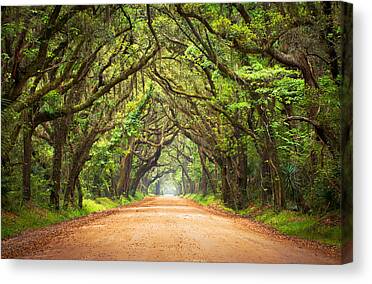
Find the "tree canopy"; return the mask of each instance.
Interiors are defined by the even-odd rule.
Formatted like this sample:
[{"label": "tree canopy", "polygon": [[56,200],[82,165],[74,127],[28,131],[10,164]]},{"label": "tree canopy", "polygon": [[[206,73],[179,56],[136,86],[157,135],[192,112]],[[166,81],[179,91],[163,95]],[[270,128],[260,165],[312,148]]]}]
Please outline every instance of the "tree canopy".
[{"label": "tree canopy", "polygon": [[220,4],[178,4],[71,6],[2,7],[1,65],[2,71],[2,204],[6,208],[32,201],[56,208],[81,207],[84,198],[131,196],[137,192],[161,194],[163,184],[175,188],[177,194],[193,193],[212,194],[220,197],[226,206],[240,211],[250,204],[322,214],[340,209],[342,190],[341,183],[342,155],[349,144],[341,141],[340,116],[345,88],[344,55],[345,29],[344,25],[345,5],[337,2],[251,3]]}]

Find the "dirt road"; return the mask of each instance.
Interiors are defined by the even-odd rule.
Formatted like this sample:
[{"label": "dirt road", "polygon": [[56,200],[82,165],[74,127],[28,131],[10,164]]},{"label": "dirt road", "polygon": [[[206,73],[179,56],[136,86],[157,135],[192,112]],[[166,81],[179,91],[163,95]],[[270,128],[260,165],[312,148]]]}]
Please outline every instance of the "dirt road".
[{"label": "dirt road", "polygon": [[2,242],[2,258],[59,259],[105,260],[183,261],[202,262],[244,262],[267,263],[306,263],[335,264],[339,262],[335,257],[328,256],[321,251],[303,247],[287,239],[281,239],[256,229],[258,225],[248,220],[226,216],[214,213],[188,200],[175,197],[152,197],[138,203],[134,206],[120,208],[90,215],[86,217],[56,225],[44,229],[27,232],[19,236]]}]

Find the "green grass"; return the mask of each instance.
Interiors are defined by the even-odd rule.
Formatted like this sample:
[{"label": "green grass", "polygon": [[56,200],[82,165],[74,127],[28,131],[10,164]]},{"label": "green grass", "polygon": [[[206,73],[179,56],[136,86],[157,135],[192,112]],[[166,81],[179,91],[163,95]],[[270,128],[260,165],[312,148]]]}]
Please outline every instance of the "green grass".
[{"label": "green grass", "polygon": [[89,213],[101,211],[114,208],[122,204],[118,201],[114,200],[104,197],[100,197],[93,200],[88,199],[84,200],[83,201],[83,209],[84,209]]},{"label": "green grass", "polygon": [[120,200],[120,204],[123,205],[127,205],[133,202],[142,200],[144,197],[144,195],[140,192],[136,192],[134,196],[129,196],[128,198],[124,197],[123,196]]},{"label": "green grass", "polygon": [[213,195],[204,195],[206,196],[199,194],[187,194],[182,197],[193,200],[202,205],[206,206],[214,204],[218,204],[219,202],[219,200]]},{"label": "green grass", "polygon": [[339,225],[328,225],[322,224],[319,217],[292,211],[285,210],[277,213],[271,209],[264,209],[258,214],[254,218],[258,221],[271,226],[283,233],[287,235],[294,236],[309,240],[315,240],[327,244],[340,246],[341,242],[341,229]]},{"label": "green grass", "polygon": [[282,233],[291,236],[295,236],[304,239],[318,241],[325,244],[340,246],[341,244],[341,229],[339,225],[327,225],[322,223],[319,217],[294,211],[284,210],[280,212],[276,212],[270,208],[263,208],[256,206],[249,207],[243,210],[236,211],[223,205],[223,203],[219,199],[212,195],[208,195],[204,196],[200,194],[187,194],[183,196],[185,198],[193,200],[204,206],[212,205],[218,207],[223,210],[232,213],[236,213],[242,216],[248,216],[262,223],[270,226]]},{"label": "green grass", "polygon": [[83,200],[83,209],[71,209],[56,211],[38,207],[34,205],[25,206],[14,212],[11,212],[2,210],[1,227],[1,239],[17,235],[26,230],[44,227],[53,224],[83,216],[85,216],[91,213],[97,212],[114,208],[122,205],[126,205],[144,198],[144,195],[140,193],[136,193],[135,197],[123,198],[119,200],[114,200],[104,197],[98,198],[94,200],[87,199]]},{"label": "green grass", "polygon": [[204,206],[212,206],[220,208],[222,210],[232,213],[236,213],[233,209],[226,207],[220,199],[212,194],[205,195],[199,194],[194,194],[187,194],[183,195],[183,198],[190,199]]}]

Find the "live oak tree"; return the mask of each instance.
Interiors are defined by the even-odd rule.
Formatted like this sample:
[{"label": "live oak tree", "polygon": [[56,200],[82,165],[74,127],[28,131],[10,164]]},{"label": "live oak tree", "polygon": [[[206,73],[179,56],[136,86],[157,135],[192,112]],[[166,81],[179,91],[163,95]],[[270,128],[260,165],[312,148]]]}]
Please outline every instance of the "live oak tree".
[{"label": "live oak tree", "polygon": [[[134,39],[132,20],[122,7],[67,7],[64,15],[61,7],[52,7],[31,9],[23,8],[19,11],[12,8],[4,8],[3,19],[3,25],[5,32],[2,43],[5,51],[9,49],[9,53],[4,53],[5,58],[3,66],[3,95],[9,115],[14,115],[21,112],[24,121],[23,134],[24,151],[23,156],[23,199],[28,202],[31,198],[30,180],[31,170],[32,138],[34,130],[41,124],[64,117],[68,117],[75,113],[91,108],[94,102],[112,91],[114,87],[120,84],[145,66],[157,51],[156,47],[138,45]],[[26,43],[22,37],[13,55],[11,46],[18,35],[18,28],[26,34],[34,30],[29,25],[26,30],[25,23],[39,25],[45,28],[41,32],[35,31],[33,35],[32,43]],[[109,10],[111,24],[109,29],[103,29],[97,25],[108,15],[104,10]],[[6,146],[11,149],[20,131],[16,129],[16,133],[9,136],[14,140],[6,142]],[[74,104],[63,105],[64,97],[73,97]],[[18,21],[12,21],[12,17],[16,17],[20,13],[25,14],[25,19],[19,16]],[[57,40],[57,49],[49,42],[53,40]],[[44,18],[40,19],[32,14],[41,14]],[[120,13],[123,17],[112,17],[116,13]],[[117,53],[121,51],[123,55],[119,59]],[[45,61],[48,51],[51,58]],[[50,60],[52,67],[46,65]],[[31,51],[36,55],[28,56]],[[92,31],[97,31],[93,38]],[[66,49],[70,43],[71,50]],[[5,168],[11,167],[4,164]],[[50,9],[50,15],[46,12]]]},{"label": "live oak tree", "polygon": [[[139,192],[161,194],[163,184],[174,184],[179,194],[193,193],[212,194],[220,198],[225,205],[236,210],[245,209],[249,204],[271,206],[276,210],[288,209],[322,214],[339,211],[342,192],[340,180],[341,172],[341,158],[350,157],[351,114],[341,108],[349,109],[351,76],[345,64],[350,58],[350,46],[342,46],[350,37],[350,26],[342,21],[345,10],[344,4],[331,2],[313,3],[254,3],[208,4],[2,7],[2,193],[4,206],[32,201],[42,204],[49,203],[54,209],[83,206],[83,198],[109,197],[115,199],[132,196]],[[350,199],[350,189],[344,198]],[[344,125],[340,126],[341,112]]]}]

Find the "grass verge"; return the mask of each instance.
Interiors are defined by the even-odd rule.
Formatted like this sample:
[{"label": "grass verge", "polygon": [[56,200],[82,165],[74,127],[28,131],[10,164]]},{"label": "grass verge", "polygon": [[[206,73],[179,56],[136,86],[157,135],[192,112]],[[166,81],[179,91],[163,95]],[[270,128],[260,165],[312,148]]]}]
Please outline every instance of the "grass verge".
[{"label": "grass verge", "polygon": [[243,217],[249,217],[257,221],[272,227],[284,234],[297,237],[308,240],[314,240],[324,244],[333,245],[340,247],[341,245],[341,228],[338,222],[325,222],[330,219],[326,216],[321,217],[288,210],[284,210],[276,213],[271,207],[258,207],[254,206],[238,211],[225,207],[221,201],[221,200],[212,195],[208,195],[204,196],[200,194],[185,194],[184,198],[193,200],[204,206],[213,206],[225,211],[241,215]]},{"label": "grass verge", "polygon": [[134,197],[124,198],[124,197],[119,200],[114,200],[104,197],[93,199],[95,200],[87,199],[83,200],[83,209],[70,209],[57,211],[43,208],[33,205],[25,206],[15,212],[2,210],[1,215],[1,239],[3,239],[17,235],[26,230],[44,227],[53,224],[79,217],[85,216],[91,213],[102,211],[118,207],[122,205],[127,205],[135,201],[138,201],[144,198],[144,195],[140,193],[136,193]]}]

